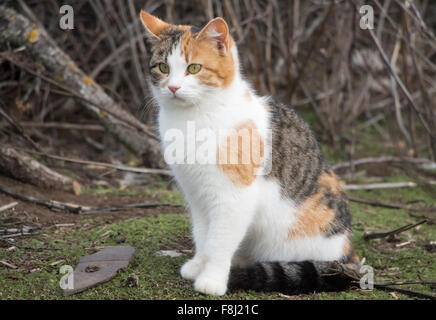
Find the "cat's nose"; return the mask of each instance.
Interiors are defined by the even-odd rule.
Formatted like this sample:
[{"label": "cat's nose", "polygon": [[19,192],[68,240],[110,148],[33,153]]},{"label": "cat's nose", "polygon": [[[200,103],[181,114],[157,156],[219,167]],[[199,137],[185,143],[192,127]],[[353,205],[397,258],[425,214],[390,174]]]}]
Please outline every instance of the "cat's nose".
[{"label": "cat's nose", "polygon": [[168,86],[169,89],[174,95],[179,88],[180,90],[180,87],[178,86]]}]

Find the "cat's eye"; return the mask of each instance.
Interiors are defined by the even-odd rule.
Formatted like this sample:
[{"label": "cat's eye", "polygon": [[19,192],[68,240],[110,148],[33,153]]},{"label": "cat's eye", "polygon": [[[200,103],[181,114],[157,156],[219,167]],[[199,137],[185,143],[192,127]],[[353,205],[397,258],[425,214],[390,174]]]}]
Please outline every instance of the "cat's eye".
[{"label": "cat's eye", "polygon": [[159,66],[160,71],[163,73],[168,74],[169,72],[169,65],[165,63],[160,63]]},{"label": "cat's eye", "polygon": [[190,65],[189,65],[187,69],[189,73],[194,74],[198,73],[201,69],[202,66],[199,64],[192,64]]}]

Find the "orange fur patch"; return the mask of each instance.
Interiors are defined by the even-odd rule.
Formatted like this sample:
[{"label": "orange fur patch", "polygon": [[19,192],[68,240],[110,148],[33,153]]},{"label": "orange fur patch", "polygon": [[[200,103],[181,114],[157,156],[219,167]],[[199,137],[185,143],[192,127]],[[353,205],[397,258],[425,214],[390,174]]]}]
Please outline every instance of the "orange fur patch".
[{"label": "orange fur patch", "polygon": [[323,188],[320,188],[317,193],[316,193],[302,203],[298,209],[297,216],[298,221],[294,224],[292,226],[288,234],[288,238],[292,238],[310,236],[316,236],[329,229],[335,217],[335,212],[322,203],[322,198],[324,197]]},{"label": "orange fur patch", "polygon": [[[180,42],[181,53],[185,58],[187,64],[202,64],[202,69],[199,73],[191,76],[197,76],[203,84],[215,87],[220,87],[225,88],[229,86],[233,80],[235,75],[235,65],[232,54],[229,50],[225,54],[221,55],[216,47],[216,41],[210,39],[198,38],[189,30],[182,35]],[[230,47],[234,44],[229,34]]]},{"label": "orange fur patch", "polygon": [[242,187],[246,187],[252,184],[254,181],[264,155],[264,146],[262,138],[253,120],[249,120],[236,127],[234,132],[226,138],[223,144],[219,145],[217,164],[227,177],[236,185]]},{"label": "orange fur patch", "polygon": [[332,225],[333,221],[335,218],[335,211],[322,202],[325,191],[329,191],[335,196],[339,196],[343,191],[341,185],[333,171],[331,169],[329,173],[322,173],[319,178],[319,187],[316,193],[304,201],[297,210],[297,223],[292,225],[289,231],[289,238],[292,238],[306,236],[316,236],[328,230]]},{"label": "orange fur patch", "polygon": [[323,173],[320,178],[320,185],[322,188],[329,189],[333,194],[337,196],[338,195],[343,191],[341,184],[332,170],[330,170],[330,173]]}]

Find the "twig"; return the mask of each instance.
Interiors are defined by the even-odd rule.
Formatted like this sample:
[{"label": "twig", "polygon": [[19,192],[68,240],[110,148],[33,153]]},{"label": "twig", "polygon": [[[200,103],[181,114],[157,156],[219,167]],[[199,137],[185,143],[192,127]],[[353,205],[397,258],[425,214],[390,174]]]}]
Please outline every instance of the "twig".
[{"label": "twig", "polygon": [[0,105],[0,116],[1,116],[14,128],[16,132],[22,136],[25,140],[31,144],[33,148],[39,151],[42,151],[40,147],[25,133],[23,129],[17,121],[15,120],[4,111]]},{"label": "twig", "polygon": [[374,287],[375,287],[381,290],[388,291],[397,291],[397,292],[411,296],[414,296],[427,299],[436,300],[436,296],[431,294],[426,293],[413,290],[406,289],[389,286],[388,285],[378,284],[374,283]]},{"label": "twig", "polygon": [[55,209],[69,213],[80,214],[103,213],[112,212],[129,209],[136,208],[143,208],[162,207],[166,206],[177,207],[183,207],[180,205],[173,204],[167,203],[142,203],[122,205],[117,206],[103,207],[98,207],[84,206],[68,203],[61,202],[52,200],[43,200],[39,199],[29,196],[22,195],[10,190],[0,186],[0,191],[10,196],[20,200],[37,204],[48,208],[51,210]]},{"label": "twig", "polygon": [[421,122],[431,138],[436,140],[436,136],[422,115],[422,111],[418,107],[415,102],[408,90],[390,63],[380,43],[371,29],[367,29],[370,35],[382,57],[382,59],[390,72],[410,103],[417,114]]},{"label": "twig", "polygon": [[128,209],[139,208],[147,208],[162,207],[166,206],[175,207],[183,207],[183,205],[179,205],[167,203],[134,203],[136,204],[132,204],[113,206],[96,208],[83,211],[82,213],[88,214],[93,213],[103,213],[119,211]]},{"label": "twig", "polygon": [[[390,291],[396,291],[406,295],[419,297],[429,299],[435,300],[436,296],[434,295],[407,289],[399,288],[392,286],[393,285],[419,284],[432,284],[436,282],[432,280],[422,280],[420,281],[409,281],[389,283],[379,283],[375,282],[374,287],[381,290]],[[351,282],[360,283],[360,278],[358,274],[354,270],[350,270],[350,269],[346,264],[336,263],[336,266],[332,266],[332,271],[331,275],[337,274],[341,274],[347,277]]]},{"label": "twig", "polygon": [[301,65],[301,67],[298,71],[297,78],[293,82],[291,87],[289,91],[289,100],[291,100],[294,93],[297,88],[298,85],[310,58],[314,50],[316,45],[319,44],[319,40],[324,31],[326,23],[332,11],[335,4],[335,1],[331,1],[326,13],[324,16],[322,21],[318,27],[317,26],[316,34],[313,39],[308,50],[308,52],[305,57]]},{"label": "twig", "polygon": [[17,269],[17,266],[14,265],[3,260],[0,260],[0,264],[2,264],[9,268],[13,269]]},{"label": "twig", "polygon": [[[413,187],[417,187],[418,185],[417,183],[413,182],[395,182],[391,183],[384,183],[364,184],[360,185],[352,184],[347,184],[343,186],[344,191],[345,190],[366,190],[381,189],[392,188]],[[427,184],[432,185],[436,185],[436,181],[431,180],[433,181],[428,181]]]},{"label": "twig", "polygon": [[385,286],[397,285],[401,285],[420,284],[436,284],[436,280],[406,280],[408,281],[394,282],[379,283],[376,285],[381,286]]},{"label": "twig", "polygon": [[0,239],[13,238],[23,236],[25,236],[37,234],[36,232],[21,232],[19,233],[9,234],[5,235],[1,235],[0,238]]},{"label": "twig", "polygon": [[400,228],[388,232],[378,233],[368,233],[364,234],[364,240],[368,240],[380,238],[383,238],[397,234],[398,234],[405,231],[410,229],[427,222],[427,220],[423,220],[419,222],[414,224],[409,224]]},{"label": "twig", "polygon": [[409,216],[420,219],[426,219],[428,224],[436,224],[436,218],[427,216],[426,215],[422,215],[414,214],[414,213],[409,211],[408,214]]},{"label": "twig", "polygon": [[0,192],[2,192],[14,198],[24,201],[33,203],[44,206],[52,210],[55,209],[68,212],[71,213],[79,213],[84,209],[80,206],[72,205],[64,203],[53,201],[48,201],[42,200],[29,196],[25,196],[0,186]]},{"label": "twig", "polygon": [[70,130],[77,130],[98,131],[105,131],[104,127],[98,124],[84,124],[76,123],[54,122],[21,122],[19,123],[22,127],[35,128],[50,128]]},{"label": "twig", "polygon": [[18,206],[18,202],[12,202],[12,203],[5,205],[1,207],[0,208],[0,212],[2,212],[12,208],[16,206],[17,204]]},{"label": "twig", "polygon": [[135,118],[131,117],[127,117],[123,115],[119,112],[115,112],[106,107],[88,99],[81,94],[77,92],[73,89],[66,86],[44,75],[33,70],[29,67],[23,64],[5,53],[0,52],[0,57],[2,57],[20,68],[33,75],[39,77],[43,80],[53,85],[62,89],[66,92],[73,97],[81,100],[101,110],[122,121],[124,124],[129,125],[138,130],[144,133],[150,138],[154,139],[155,141],[159,141],[159,138],[153,133],[143,124]]},{"label": "twig", "polygon": [[28,150],[19,148],[18,149],[25,152],[37,154],[46,157],[58,160],[88,165],[92,165],[104,167],[111,168],[122,171],[135,172],[135,173],[156,174],[163,175],[172,176],[172,172],[170,170],[162,169],[143,168],[139,168],[123,165],[119,165],[107,163],[99,162],[70,158],[59,156],[42,153]]}]

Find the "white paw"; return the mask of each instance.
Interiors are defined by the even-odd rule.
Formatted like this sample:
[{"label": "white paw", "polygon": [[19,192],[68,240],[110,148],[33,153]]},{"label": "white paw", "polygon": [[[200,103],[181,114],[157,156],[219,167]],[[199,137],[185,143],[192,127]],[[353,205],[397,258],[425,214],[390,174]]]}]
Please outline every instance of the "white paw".
[{"label": "white paw", "polygon": [[182,266],[182,267],[180,271],[181,276],[185,279],[190,280],[195,280],[201,271],[202,265],[200,261],[196,259],[192,259],[188,261]]},{"label": "white paw", "polygon": [[217,296],[221,296],[225,294],[227,289],[227,285],[225,281],[221,281],[202,275],[200,275],[197,279],[194,284],[194,289],[199,292],[206,294],[214,295]]}]

